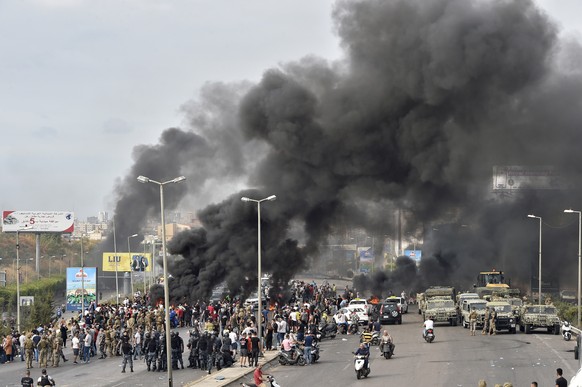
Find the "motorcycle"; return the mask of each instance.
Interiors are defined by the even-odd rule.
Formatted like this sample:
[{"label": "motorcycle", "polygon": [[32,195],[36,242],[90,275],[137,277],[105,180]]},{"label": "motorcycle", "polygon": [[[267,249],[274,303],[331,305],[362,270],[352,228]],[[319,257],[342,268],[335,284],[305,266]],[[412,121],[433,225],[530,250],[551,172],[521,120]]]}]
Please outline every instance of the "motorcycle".
[{"label": "motorcycle", "polygon": [[570,341],[572,335],[571,332],[571,326],[569,322],[568,321],[564,321],[561,328],[562,332],[563,339],[566,341]]},{"label": "motorcycle", "polygon": [[349,333],[354,335],[359,333],[359,328],[357,322],[356,324],[352,323],[349,323],[348,330]]},{"label": "motorcycle", "polygon": [[[278,383],[273,376],[269,375],[268,377],[267,375],[267,382],[269,382],[271,387],[282,387]],[[252,383],[247,384],[247,383],[242,382],[239,384],[243,387],[256,387],[256,385]]]},{"label": "motorcycle", "polygon": [[392,343],[382,343],[380,347],[381,352],[385,359],[390,359],[393,355],[393,345],[390,344]]},{"label": "motorcycle", "polygon": [[355,358],[354,364],[357,380],[362,379],[360,378],[365,377],[367,378],[370,372],[370,370],[369,361],[366,368],[364,368],[365,361],[366,357],[363,355],[356,355]]},{"label": "motorcycle", "polygon": [[297,346],[293,346],[291,351],[285,351],[281,350],[278,355],[278,360],[281,365],[297,365],[304,366],[306,363],[303,353]]},{"label": "motorcycle", "polygon": [[425,334],[424,338],[427,343],[431,343],[434,341],[435,337],[434,330],[432,329],[427,329]]},{"label": "motorcycle", "polygon": [[311,349],[311,362],[312,364],[316,362],[319,360],[320,354],[319,355],[320,351],[319,345],[317,342],[313,342]]},{"label": "motorcycle", "polygon": [[335,337],[338,332],[338,327],[336,323],[332,322],[324,324],[322,324],[318,327],[315,335],[317,340],[320,340],[328,337],[332,339],[335,338]]}]

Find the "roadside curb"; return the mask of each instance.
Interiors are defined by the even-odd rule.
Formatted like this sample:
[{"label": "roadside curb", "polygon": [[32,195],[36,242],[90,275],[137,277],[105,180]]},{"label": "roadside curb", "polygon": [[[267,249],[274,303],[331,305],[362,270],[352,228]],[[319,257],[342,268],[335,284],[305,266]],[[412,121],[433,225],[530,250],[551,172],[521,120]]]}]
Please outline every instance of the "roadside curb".
[{"label": "roadside curb", "polygon": [[[239,366],[238,361],[231,367],[227,368],[194,381],[184,384],[185,387],[203,387],[207,386],[220,387],[226,386],[239,380],[247,375],[254,373],[254,368],[242,368]],[[279,351],[275,350],[264,353],[263,357],[259,358],[259,361],[265,364],[269,364],[276,360]]]}]

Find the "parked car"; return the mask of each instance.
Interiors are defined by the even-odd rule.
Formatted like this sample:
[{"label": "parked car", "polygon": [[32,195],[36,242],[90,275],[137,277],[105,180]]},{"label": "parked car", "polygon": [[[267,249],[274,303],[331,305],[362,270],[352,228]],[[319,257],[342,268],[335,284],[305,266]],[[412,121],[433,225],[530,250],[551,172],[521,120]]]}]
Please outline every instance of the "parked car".
[{"label": "parked car", "polygon": [[337,325],[338,321],[338,314],[341,312],[347,316],[348,323],[350,321],[350,317],[352,312],[356,313],[358,317],[358,323],[361,324],[367,324],[369,320],[369,317],[367,311],[360,307],[357,307],[353,306],[351,307],[341,308],[333,317]]},{"label": "parked car", "polygon": [[402,322],[402,313],[400,308],[397,303],[393,302],[386,302],[380,305],[380,323],[383,324],[390,324],[388,323],[401,324]]},{"label": "parked car", "polygon": [[353,299],[349,302],[348,307],[359,307],[365,310],[369,313],[370,311],[370,305],[366,299],[358,298],[354,298],[356,299]]}]

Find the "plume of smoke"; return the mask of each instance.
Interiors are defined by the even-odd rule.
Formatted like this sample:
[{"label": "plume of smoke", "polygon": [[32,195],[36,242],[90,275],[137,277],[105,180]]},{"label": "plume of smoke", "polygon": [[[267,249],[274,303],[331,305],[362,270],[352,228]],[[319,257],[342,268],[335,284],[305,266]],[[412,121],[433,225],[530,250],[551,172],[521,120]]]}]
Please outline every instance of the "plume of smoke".
[{"label": "plume of smoke", "polygon": [[[170,251],[183,257],[172,262],[172,297],[206,297],[214,286],[225,280],[233,292],[248,292],[255,284],[257,268],[256,207],[239,201],[242,195],[259,199],[275,193],[278,202],[266,204],[262,213],[264,270],[271,272],[281,285],[318,253],[318,247],[338,223],[361,227],[382,236],[394,227],[390,213],[396,207],[408,210],[428,228],[436,224],[440,231],[425,234],[425,258],[419,270],[404,258],[399,258],[396,272],[375,274],[366,286],[375,293],[402,286],[422,286],[447,281],[469,287],[477,271],[500,265],[519,282],[526,283],[532,271],[531,257],[536,257],[536,225],[524,217],[533,211],[557,227],[567,224],[558,215],[563,205],[580,207],[580,165],[582,81],[579,71],[561,71],[553,60],[560,48],[556,27],[531,1],[425,0],[337,1],[333,13],[336,29],[346,53],[346,61],[332,65],[313,56],[266,71],[260,83],[232,89],[225,85],[215,86],[219,93],[202,93],[201,102],[187,106],[193,131],[170,130],[164,133],[158,146],[136,148],[136,162],[123,186],[115,215],[125,214],[132,226],[156,209],[155,187],[137,189],[130,183],[139,173],[151,177],[185,174],[189,185],[174,188],[169,205],[174,206],[187,192],[195,198],[211,179],[216,185],[234,178],[257,190],[238,192],[199,211],[203,229],[184,232],[170,242]],[[571,181],[569,190],[523,191],[504,201],[491,194],[492,165],[553,165]],[[558,236],[546,245],[549,251],[568,253],[574,244]],[[303,232],[300,238],[290,238],[289,227],[299,224]],[[546,264],[554,267],[560,256],[555,254]],[[445,224],[467,224],[463,230]]]}]

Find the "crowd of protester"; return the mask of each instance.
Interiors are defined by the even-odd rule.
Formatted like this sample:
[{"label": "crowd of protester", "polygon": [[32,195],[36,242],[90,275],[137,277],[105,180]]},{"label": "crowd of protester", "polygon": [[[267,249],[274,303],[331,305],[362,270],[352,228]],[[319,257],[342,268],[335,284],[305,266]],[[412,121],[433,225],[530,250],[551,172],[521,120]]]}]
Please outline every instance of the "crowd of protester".
[{"label": "crowd of protester", "polygon": [[[212,369],[232,366],[237,360],[241,367],[257,365],[259,354],[264,350],[271,351],[282,347],[286,338],[289,342],[303,342],[310,331],[314,332],[318,324],[331,318],[341,304],[355,296],[347,286],[338,298],[336,287],[325,282],[321,285],[299,281],[292,284],[289,290],[286,302],[269,300],[263,305],[263,309],[257,314],[257,305],[227,296],[219,300],[172,304],[169,312],[171,328],[188,327],[188,336],[185,341],[176,330],[171,331],[171,366],[175,369],[184,369],[183,354],[187,352],[187,367],[201,369],[211,373]],[[0,338],[0,364],[21,361],[25,364],[27,369],[34,368],[59,367],[61,360],[65,362],[71,360],[73,364],[88,364],[94,359],[104,359],[108,357],[119,357],[122,362],[122,373],[129,364],[129,371],[133,373],[133,360],[144,360],[148,371],[166,371],[168,367],[165,334],[165,317],[163,305],[154,305],[138,292],[132,300],[125,298],[121,304],[91,302],[83,313],[76,313],[66,319],[61,316],[62,309],[53,321],[26,332],[18,332],[14,327],[10,334]],[[257,317],[262,325],[262,342],[258,338]],[[63,349],[71,347],[67,358]]]}]

